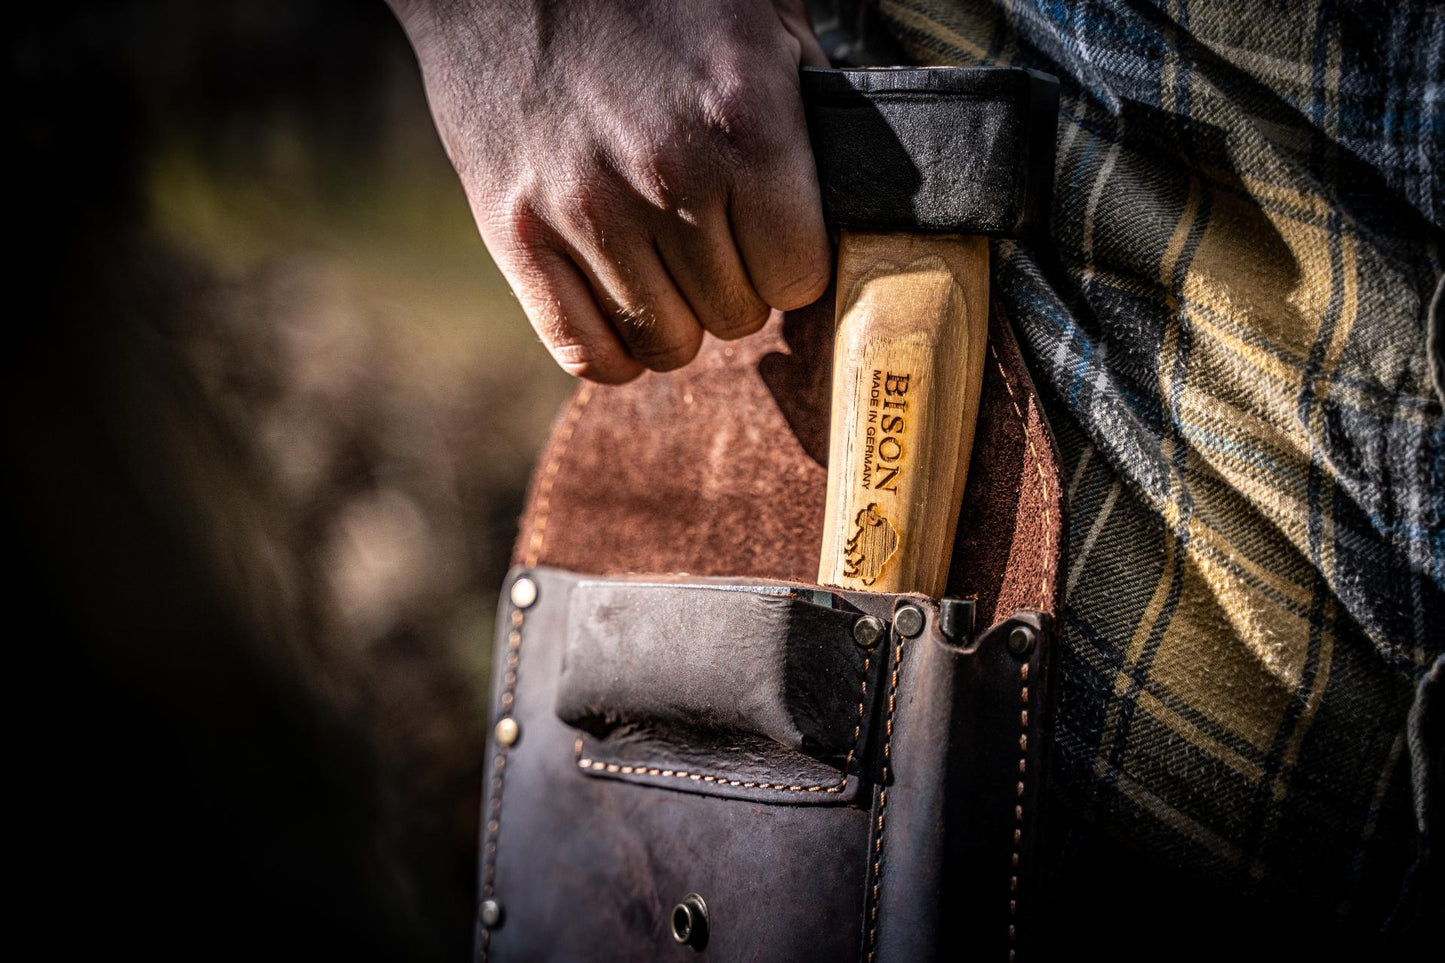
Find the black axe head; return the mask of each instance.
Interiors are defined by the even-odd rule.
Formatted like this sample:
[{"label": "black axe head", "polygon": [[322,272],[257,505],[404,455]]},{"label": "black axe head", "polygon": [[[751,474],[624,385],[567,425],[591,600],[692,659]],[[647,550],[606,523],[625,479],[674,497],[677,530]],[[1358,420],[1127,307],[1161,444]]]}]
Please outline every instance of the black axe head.
[{"label": "black axe head", "polygon": [[1058,81],[1049,75],[1018,68],[958,67],[954,68],[802,69],[802,92],[827,222],[834,228],[939,232],[1016,237],[1046,230],[1053,176]]}]

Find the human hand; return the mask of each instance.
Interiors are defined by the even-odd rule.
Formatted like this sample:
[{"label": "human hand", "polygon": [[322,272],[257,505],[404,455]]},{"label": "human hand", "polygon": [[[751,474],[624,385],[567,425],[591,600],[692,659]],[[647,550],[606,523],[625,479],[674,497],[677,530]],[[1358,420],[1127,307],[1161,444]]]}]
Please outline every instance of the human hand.
[{"label": "human hand", "polygon": [[673,370],[694,358],[706,330],[721,338],[739,338],[762,327],[771,308],[787,310],[812,302],[825,290],[830,271],[829,247],[799,94],[799,64],[827,64],[798,0],[506,0],[390,0],[418,55],[437,129],[464,187],[484,242],[555,360],[573,375],[610,384],[629,380],[646,369]]}]

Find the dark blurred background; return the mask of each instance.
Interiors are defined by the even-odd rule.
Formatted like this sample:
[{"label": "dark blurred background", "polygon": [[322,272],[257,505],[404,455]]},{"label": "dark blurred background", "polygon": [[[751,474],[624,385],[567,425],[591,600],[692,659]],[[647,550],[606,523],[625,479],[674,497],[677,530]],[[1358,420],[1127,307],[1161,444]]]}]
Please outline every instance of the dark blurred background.
[{"label": "dark blurred background", "polygon": [[7,39],[11,300],[1,425],[11,546],[11,709],[12,873],[26,895],[20,916],[46,938],[47,958],[138,950],[150,958],[464,959],[470,951],[474,855],[492,616],[531,462],[569,381],[550,364],[488,258],[434,133],[411,51],[382,1],[306,0],[269,4],[227,2],[77,3],[19,16]]}]

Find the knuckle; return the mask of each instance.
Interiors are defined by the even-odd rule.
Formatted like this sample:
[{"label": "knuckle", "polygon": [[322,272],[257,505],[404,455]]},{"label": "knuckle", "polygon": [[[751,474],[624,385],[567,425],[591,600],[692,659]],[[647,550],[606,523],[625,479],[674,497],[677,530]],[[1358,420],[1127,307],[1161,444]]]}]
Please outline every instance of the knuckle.
[{"label": "knuckle", "polygon": [[640,193],[647,202],[660,210],[670,212],[686,206],[689,202],[689,183],[692,178],[694,166],[677,152],[661,146],[646,149],[634,163],[634,170]]},{"label": "knuckle", "polygon": [[637,282],[627,263],[616,263],[602,280],[601,289],[601,302],[618,330],[628,337],[646,337],[648,332],[656,326],[657,320],[645,292]]},{"label": "knuckle", "polygon": [[549,343],[549,350],[557,364],[573,376],[583,377],[588,373],[597,369],[601,360],[595,352],[587,346],[578,342]]},{"label": "knuckle", "polygon": [[556,200],[562,219],[575,229],[589,237],[602,237],[616,218],[617,202],[615,191],[603,183],[601,177],[580,177],[570,181],[559,189]]},{"label": "knuckle", "polygon": [[696,356],[701,344],[700,330],[695,327],[690,331],[666,329],[650,314],[645,320],[634,315],[619,322],[633,357],[650,369],[658,371],[668,371],[684,366]]},{"label": "knuckle", "polygon": [[750,304],[744,308],[728,312],[707,325],[709,332],[723,340],[736,340],[755,333],[765,325],[769,316],[769,308],[764,304]]},{"label": "knuckle", "polygon": [[637,367],[626,363],[627,359],[619,352],[596,354],[578,345],[561,345],[552,351],[555,362],[567,373],[574,377],[601,383],[614,384],[628,380],[637,373]]},{"label": "knuckle", "polygon": [[750,292],[718,292],[698,310],[699,318],[705,329],[722,340],[735,340],[756,332],[766,323],[769,313],[769,307]]},{"label": "knuckle", "polygon": [[621,193],[616,182],[616,176],[597,158],[593,157],[574,165],[548,171],[533,190],[536,207],[549,213],[564,235],[575,238],[599,238],[604,236],[616,225],[625,223]]},{"label": "knuckle", "polygon": [[786,311],[803,307],[815,301],[824,294],[831,279],[831,271],[825,254],[815,254],[786,259],[778,269],[771,273],[766,284],[760,284],[759,292],[770,306]]},{"label": "knuckle", "polygon": [[704,128],[729,147],[734,154],[744,157],[753,157],[762,152],[766,145],[768,128],[761,105],[748,85],[738,80],[730,82],[721,79],[707,87],[700,93],[698,106]]},{"label": "knuckle", "polygon": [[789,292],[796,295],[801,302],[797,307],[802,307],[815,301],[822,296],[831,280],[831,273],[826,265],[799,275],[795,287]]},{"label": "knuckle", "polygon": [[553,341],[544,336],[548,349],[554,360],[563,370],[574,377],[606,384],[617,384],[633,379],[641,370],[640,366],[616,346],[597,347],[570,333]]},{"label": "knuckle", "polygon": [[640,140],[631,147],[623,163],[623,173],[629,185],[645,204],[663,213],[682,215],[686,221],[711,197],[721,193],[722,180],[717,169],[717,152],[707,138],[698,139],[695,122],[679,117],[668,130],[653,137]]},{"label": "knuckle", "polygon": [[528,198],[521,196],[511,196],[488,206],[483,232],[489,245],[497,245],[499,253],[518,255],[525,255],[548,243],[551,236],[551,229],[537,208]]},{"label": "knuckle", "polygon": [[811,304],[823,295],[828,283],[828,277],[824,274],[798,276],[785,280],[779,284],[770,299],[772,306],[784,311],[795,310]]}]

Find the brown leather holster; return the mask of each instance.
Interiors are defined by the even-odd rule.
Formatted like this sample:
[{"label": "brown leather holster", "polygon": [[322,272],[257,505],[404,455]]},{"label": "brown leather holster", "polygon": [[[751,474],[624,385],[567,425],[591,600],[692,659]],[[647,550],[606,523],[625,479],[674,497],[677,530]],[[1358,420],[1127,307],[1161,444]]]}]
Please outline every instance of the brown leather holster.
[{"label": "brown leather holster", "polygon": [[[945,599],[826,590],[815,584],[825,496],[832,301],[828,298],[740,342],[709,342],[692,366],[616,388],[582,386],[562,413],[535,475],[499,617],[492,712],[499,733],[488,753],[483,821],[478,949],[484,959],[927,960],[964,947],[981,959],[1012,959],[1028,949],[1047,746],[1048,668],[1058,601],[1064,524],[1057,456],[1035,392],[1005,318],[993,315],[979,421]],[[854,627],[869,614],[884,624],[876,642]],[[674,908],[696,925],[679,944]],[[922,612],[921,625],[894,617],[904,605]]]}]

